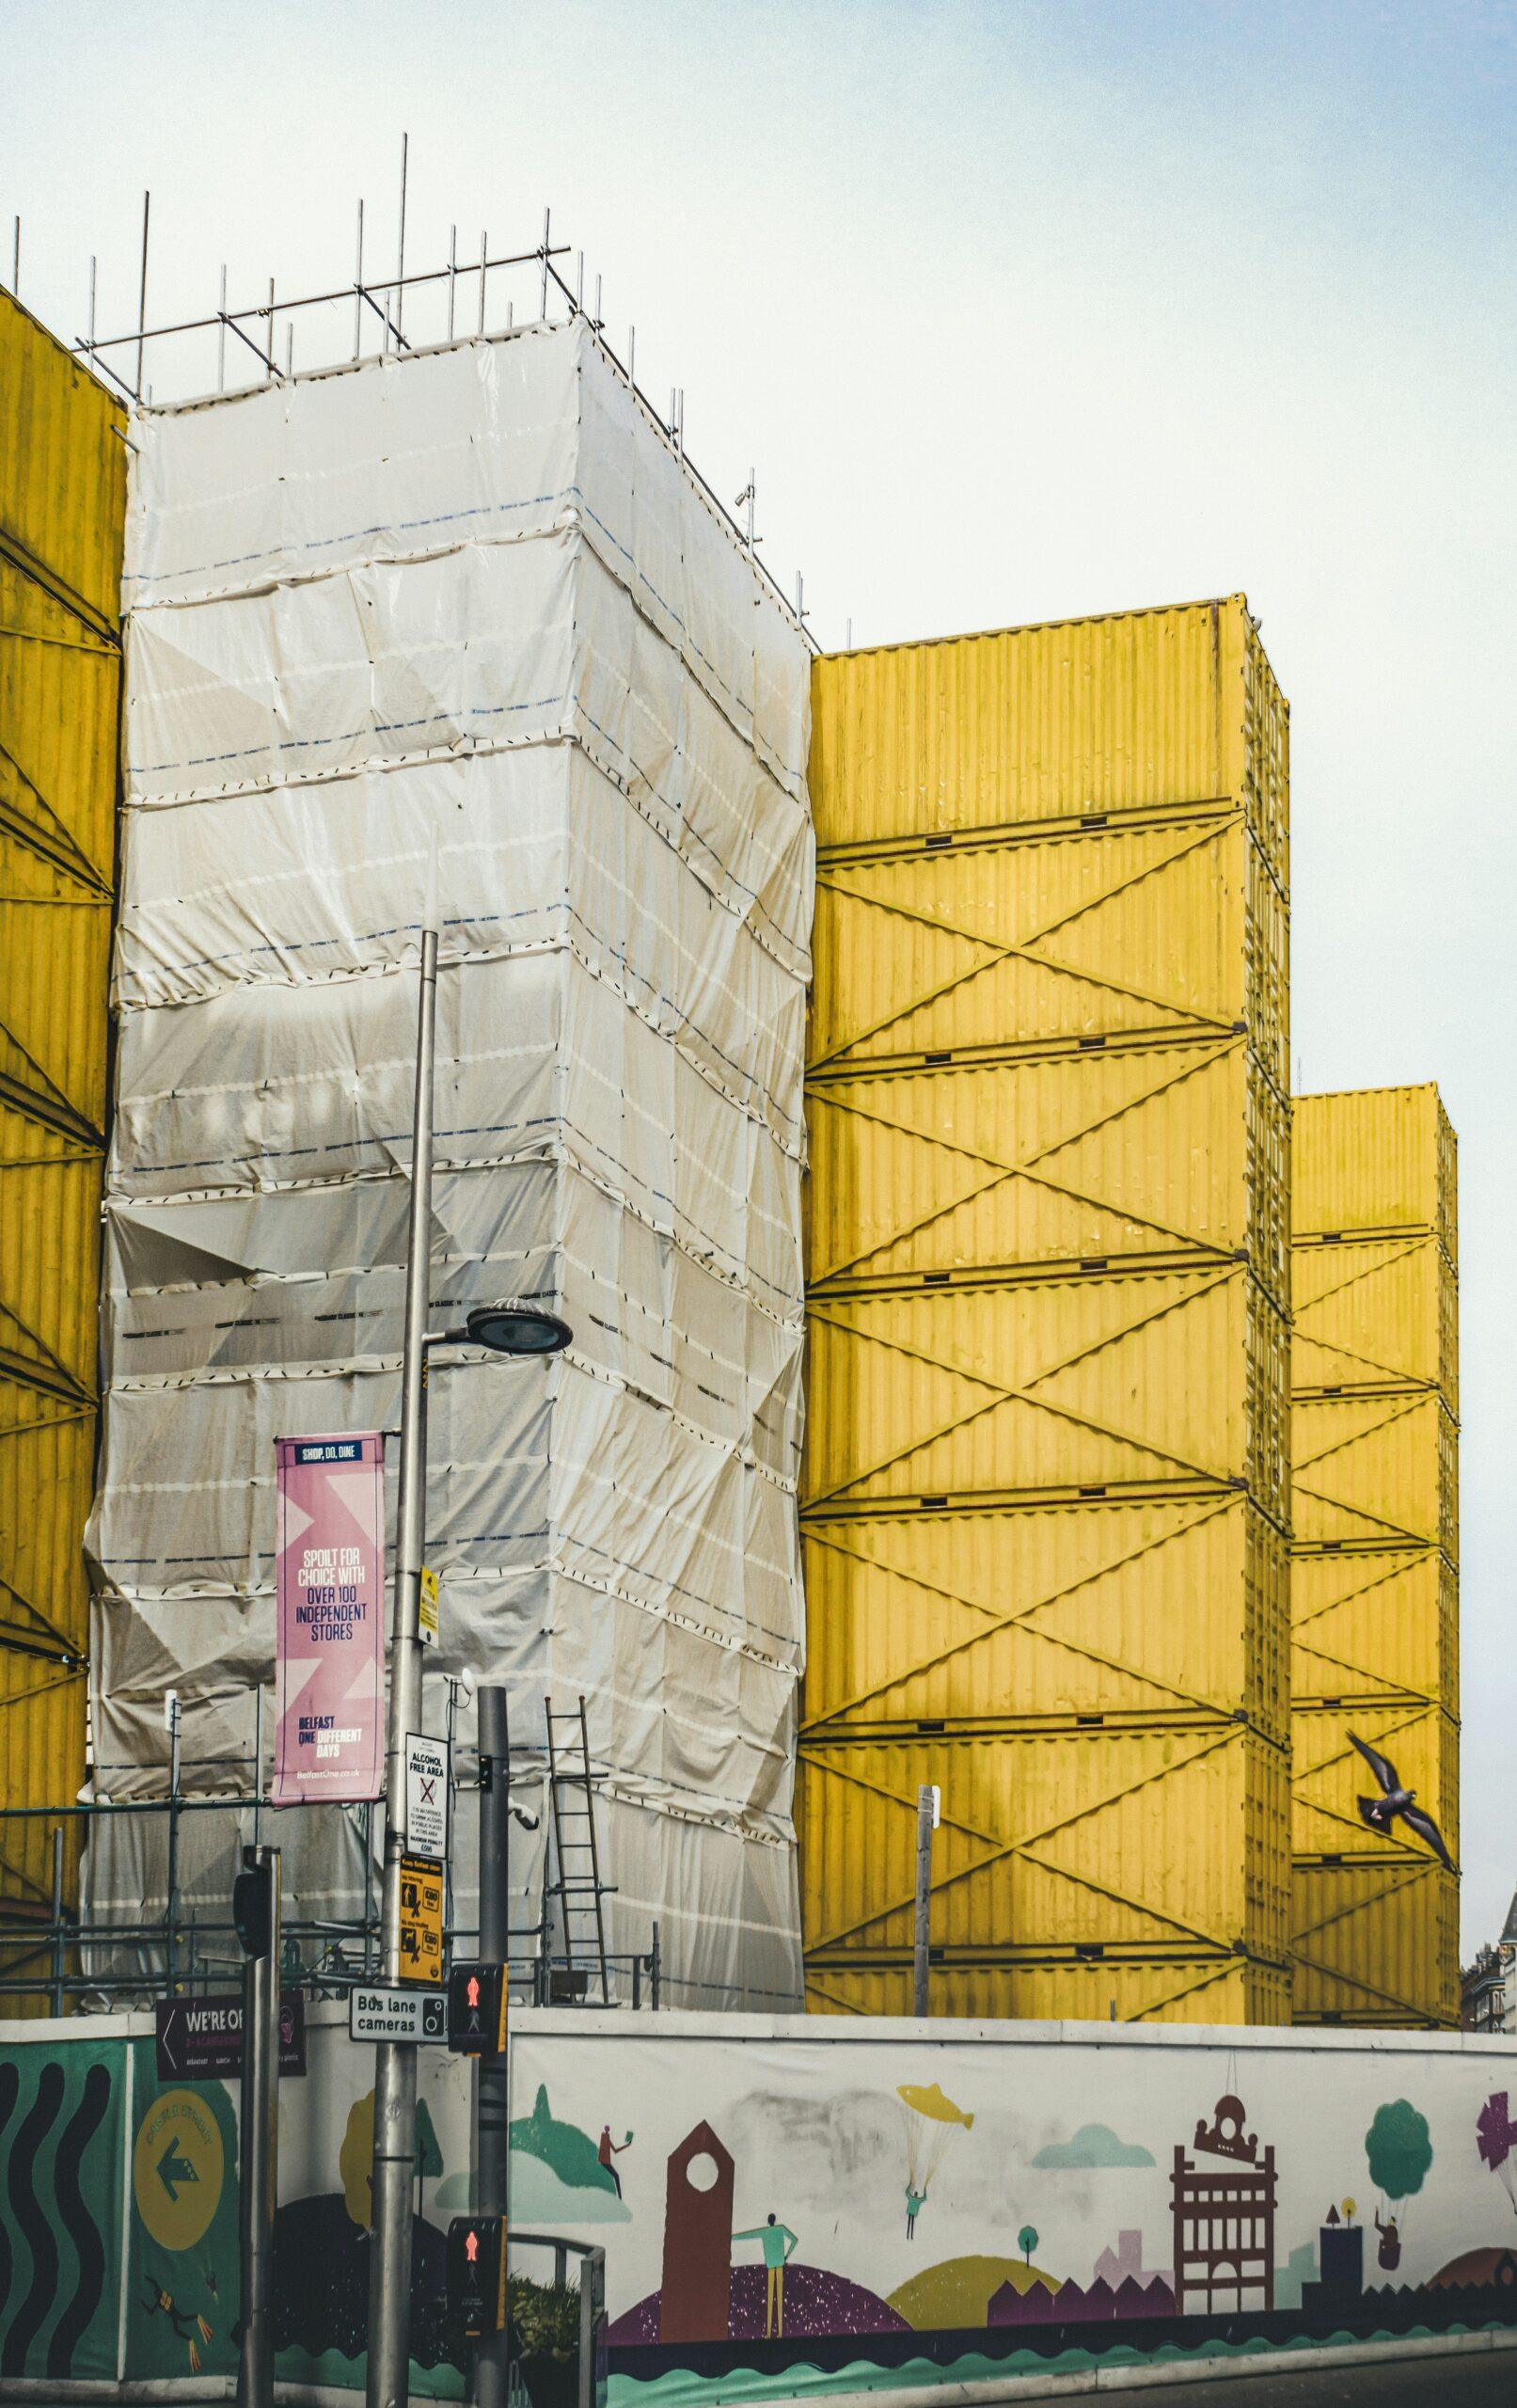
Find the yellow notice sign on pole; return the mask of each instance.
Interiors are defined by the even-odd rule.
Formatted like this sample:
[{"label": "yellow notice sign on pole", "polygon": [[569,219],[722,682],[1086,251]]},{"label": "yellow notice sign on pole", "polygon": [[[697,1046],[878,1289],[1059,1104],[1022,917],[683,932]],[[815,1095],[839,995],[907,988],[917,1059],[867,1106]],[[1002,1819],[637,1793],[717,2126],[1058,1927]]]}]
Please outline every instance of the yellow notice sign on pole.
[{"label": "yellow notice sign on pole", "polygon": [[401,1858],[400,1979],[403,1982],[441,1985],[443,1973],[444,1868],[440,1861],[407,1853]]},{"label": "yellow notice sign on pole", "polygon": [[436,1574],[429,1568],[423,1567],[420,1576],[419,1609],[419,1636],[422,1644],[436,1645],[439,1638],[439,1581]]}]

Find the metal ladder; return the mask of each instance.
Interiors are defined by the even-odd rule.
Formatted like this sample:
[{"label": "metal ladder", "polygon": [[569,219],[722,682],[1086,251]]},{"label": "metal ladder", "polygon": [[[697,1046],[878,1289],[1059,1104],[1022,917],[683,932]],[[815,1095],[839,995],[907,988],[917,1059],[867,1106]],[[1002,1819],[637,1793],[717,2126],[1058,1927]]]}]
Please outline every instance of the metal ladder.
[{"label": "metal ladder", "polygon": [[[557,1711],[545,1700],[549,1798],[557,1878],[545,1887],[545,1901],[558,1899],[562,1935],[565,1984],[571,2003],[612,2004],[602,1899],[615,1889],[600,1877],[585,1701],[581,1694],[575,1709]],[[566,1736],[566,1745],[556,1739],[556,1732]],[[591,1994],[598,1981],[598,1999]]]}]

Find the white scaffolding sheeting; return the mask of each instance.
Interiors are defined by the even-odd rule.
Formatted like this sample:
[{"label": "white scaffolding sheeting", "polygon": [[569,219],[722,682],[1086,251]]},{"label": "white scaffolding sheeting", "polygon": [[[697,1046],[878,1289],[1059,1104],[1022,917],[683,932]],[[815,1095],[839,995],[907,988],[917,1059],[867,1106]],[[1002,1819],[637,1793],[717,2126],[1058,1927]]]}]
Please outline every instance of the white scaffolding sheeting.
[{"label": "white scaffolding sheeting", "polygon": [[[471,1355],[432,1378],[428,1555],[442,1580],[442,1666],[510,1684],[514,1749],[542,1751],[544,1704],[588,1699],[613,1948],[645,1950],[656,1921],[675,2004],[780,2004],[800,1996],[791,1785],[802,1624],[796,1514],[801,1357],[802,1042],[814,867],[806,784],[810,659],[801,633],[580,320],[136,417],[128,536],[126,810],[115,995],[121,1019],[107,1194],[104,1454],[95,1513],[94,1726],[102,1788],[119,1798],[163,1791],[163,1691],[180,1691],[187,1786],[225,1790],[228,1759],[251,1752],[254,1685],[272,1677],[275,1436],[397,1425],[419,907],[435,838],[441,911],[433,1325],[501,1294],[549,1301],[574,1326],[573,1352],[545,1367]],[[352,1863],[335,1850],[309,1910],[354,1908]],[[93,1879],[103,1901],[125,1874],[100,1856]]]}]

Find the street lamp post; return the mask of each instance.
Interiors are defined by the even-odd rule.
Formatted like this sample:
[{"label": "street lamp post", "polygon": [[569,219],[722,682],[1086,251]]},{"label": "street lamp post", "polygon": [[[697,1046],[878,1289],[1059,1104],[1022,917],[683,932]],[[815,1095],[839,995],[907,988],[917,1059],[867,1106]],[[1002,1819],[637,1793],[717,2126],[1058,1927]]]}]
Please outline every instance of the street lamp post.
[{"label": "street lamp post", "polygon": [[[401,1872],[407,1839],[405,1759],[407,1734],[421,1729],[421,1648],[418,1618],[425,1538],[427,1356],[435,1344],[466,1343],[512,1355],[546,1355],[569,1344],[572,1332],[558,1316],[532,1307],[506,1303],[473,1307],[463,1328],[429,1334],[433,1105],[438,934],[435,924],[422,930],[403,1363],[401,1446],[387,1740],[386,1841],[381,1934],[384,1978],[392,1984],[401,1978]],[[415,2043],[384,2041],[376,2046],[367,2385],[367,2408],[406,2408],[408,2390],[417,2064]],[[437,916],[429,900],[428,923]]]}]

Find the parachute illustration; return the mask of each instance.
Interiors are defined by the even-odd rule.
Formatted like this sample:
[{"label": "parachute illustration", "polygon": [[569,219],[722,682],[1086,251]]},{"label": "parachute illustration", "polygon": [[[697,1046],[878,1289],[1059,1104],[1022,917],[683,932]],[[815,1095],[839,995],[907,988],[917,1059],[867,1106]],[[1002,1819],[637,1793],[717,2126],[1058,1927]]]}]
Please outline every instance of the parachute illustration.
[{"label": "parachute illustration", "polygon": [[1513,2155],[1513,2144],[1517,2139],[1517,2128],[1510,2122],[1508,2093],[1497,2093],[1487,2099],[1478,2115],[1476,2129],[1478,2153],[1482,2161],[1498,2178],[1517,2211],[1517,2161]]},{"label": "parachute illustration", "polygon": [[900,2084],[896,2092],[906,2111],[909,2187],[915,2193],[924,2194],[956,2132],[972,2128],[974,2116],[953,2102],[936,2083],[930,2085]]}]

